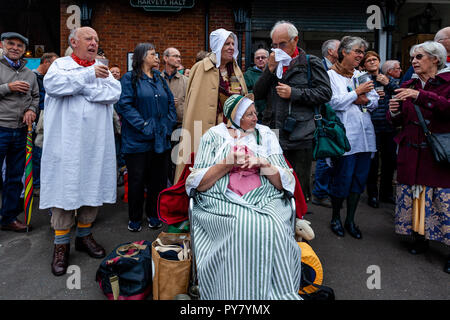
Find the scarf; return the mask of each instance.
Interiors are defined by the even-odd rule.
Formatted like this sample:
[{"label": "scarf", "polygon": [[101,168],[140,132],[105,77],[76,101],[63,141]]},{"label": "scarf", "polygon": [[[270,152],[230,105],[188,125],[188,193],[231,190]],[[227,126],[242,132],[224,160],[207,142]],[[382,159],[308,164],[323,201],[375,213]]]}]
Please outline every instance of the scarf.
[{"label": "scarf", "polygon": [[354,71],[350,72],[344,68],[340,62],[336,62],[336,63],[332,65],[330,69],[333,70],[340,75],[344,77],[351,78],[353,77]]},{"label": "scarf", "polygon": [[[299,57],[299,51],[297,47],[296,48],[294,52],[292,56],[291,54],[291,58],[293,59],[297,57],[298,55]],[[290,66],[284,66],[283,69],[283,74],[285,74],[289,67]]]},{"label": "scarf", "polygon": [[81,66],[86,67],[88,67],[94,65],[96,61],[95,60],[95,59],[91,61],[85,60],[83,60],[76,56],[73,52],[71,56],[74,61]]}]

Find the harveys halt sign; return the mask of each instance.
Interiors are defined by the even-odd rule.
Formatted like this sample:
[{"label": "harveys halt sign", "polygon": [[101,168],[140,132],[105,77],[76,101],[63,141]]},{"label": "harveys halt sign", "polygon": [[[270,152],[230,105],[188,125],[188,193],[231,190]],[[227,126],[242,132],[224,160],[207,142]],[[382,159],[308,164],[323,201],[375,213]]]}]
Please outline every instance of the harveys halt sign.
[{"label": "harveys halt sign", "polygon": [[178,12],[182,10],[180,9],[187,8],[192,8],[195,4],[195,0],[130,0],[131,6],[136,7],[142,8],[147,11],[163,11]]}]

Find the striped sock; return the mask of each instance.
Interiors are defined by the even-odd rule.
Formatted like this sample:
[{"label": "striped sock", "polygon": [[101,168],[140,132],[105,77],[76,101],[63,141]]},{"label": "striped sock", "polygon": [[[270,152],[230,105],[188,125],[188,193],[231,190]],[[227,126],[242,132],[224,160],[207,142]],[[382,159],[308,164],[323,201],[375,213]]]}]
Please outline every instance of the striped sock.
[{"label": "striped sock", "polygon": [[91,235],[91,228],[92,224],[83,224],[79,222],[78,222],[77,226],[76,235],[78,237],[84,237],[89,235],[90,233]]},{"label": "striped sock", "polygon": [[66,229],[68,230],[55,230],[55,235],[54,244],[69,244],[70,242],[70,229]]}]

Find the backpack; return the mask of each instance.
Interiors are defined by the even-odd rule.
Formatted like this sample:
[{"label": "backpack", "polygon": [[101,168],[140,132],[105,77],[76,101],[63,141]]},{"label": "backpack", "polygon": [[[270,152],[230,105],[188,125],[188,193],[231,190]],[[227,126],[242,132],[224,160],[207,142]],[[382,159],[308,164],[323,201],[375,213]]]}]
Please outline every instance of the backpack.
[{"label": "backpack", "polygon": [[334,292],[332,288],[322,285],[323,279],[323,269],[320,260],[310,245],[305,242],[297,242],[302,251],[301,266],[301,284],[299,292],[300,296],[305,300],[335,300]]},{"label": "backpack", "polygon": [[151,242],[142,240],[138,242],[130,242],[119,245],[102,261],[96,273],[96,280],[102,290],[109,300],[143,300],[152,292],[152,269]]}]

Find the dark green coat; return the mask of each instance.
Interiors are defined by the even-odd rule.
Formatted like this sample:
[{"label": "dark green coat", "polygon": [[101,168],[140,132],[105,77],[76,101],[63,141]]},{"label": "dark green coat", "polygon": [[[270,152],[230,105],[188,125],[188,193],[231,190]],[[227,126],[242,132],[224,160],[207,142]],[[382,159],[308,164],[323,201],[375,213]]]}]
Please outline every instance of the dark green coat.
[{"label": "dark green coat", "polygon": [[[253,87],[262,73],[263,72],[254,66],[252,66],[244,73],[244,77],[248,90],[249,93],[253,93]],[[260,100],[255,101],[255,106],[258,113],[259,114],[263,112],[265,110],[266,106],[266,99],[262,99]]]}]

